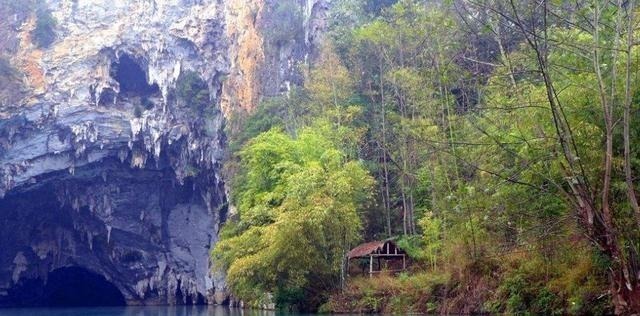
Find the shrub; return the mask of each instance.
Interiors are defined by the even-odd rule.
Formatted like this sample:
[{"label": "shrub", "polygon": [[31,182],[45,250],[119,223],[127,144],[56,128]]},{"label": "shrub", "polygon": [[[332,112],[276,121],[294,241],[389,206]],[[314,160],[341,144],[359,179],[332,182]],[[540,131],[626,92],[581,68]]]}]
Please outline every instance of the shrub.
[{"label": "shrub", "polygon": [[589,255],[589,251],[577,244],[571,250],[564,248],[551,261],[547,258],[531,253],[514,254],[506,256],[500,268],[501,280],[495,292],[495,296],[486,302],[485,307],[494,313],[555,315],[564,314],[580,315],[587,314],[606,314],[610,312],[606,304],[606,299],[599,299],[606,290],[606,278],[601,267],[596,266],[597,259]]},{"label": "shrub", "polygon": [[402,249],[406,251],[409,256],[413,259],[420,260],[425,260],[425,252],[424,250],[426,246],[423,239],[419,236],[401,236],[397,241],[397,245]]},{"label": "shrub", "polygon": [[182,103],[195,110],[201,110],[207,108],[210,104],[210,96],[207,83],[194,71],[186,71],[179,76],[176,88],[176,95]]},{"label": "shrub", "polygon": [[438,296],[441,289],[451,283],[450,276],[446,273],[435,273],[423,272],[412,275],[404,274],[398,277],[394,277],[388,274],[381,274],[373,278],[363,277],[352,278],[344,291],[331,296],[328,302],[322,306],[323,311],[327,311],[344,313],[349,312],[375,312],[399,314],[436,312],[438,304]]},{"label": "shrub", "polygon": [[365,1],[365,10],[369,13],[376,15],[379,15],[384,9],[389,7],[397,2],[397,0],[369,0]]}]

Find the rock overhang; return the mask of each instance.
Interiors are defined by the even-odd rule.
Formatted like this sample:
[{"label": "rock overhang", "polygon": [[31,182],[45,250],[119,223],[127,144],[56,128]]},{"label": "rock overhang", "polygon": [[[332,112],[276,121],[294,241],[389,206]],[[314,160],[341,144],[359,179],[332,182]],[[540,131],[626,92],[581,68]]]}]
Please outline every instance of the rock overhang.
[{"label": "rock overhang", "polygon": [[[225,216],[226,198],[223,181],[219,175],[224,147],[223,118],[217,98],[221,87],[220,78],[228,67],[224,52],[223,21],[216,1],[187,2],[183,1],[94,1],[72,2],[47,1],[59,24],[58,40],[49,48],[39,53],[39,65],[43,82],[27,79],[33,93],[19,107],[3,114],[0,123],[0,192],[4,197],[0,202],[0,222],[6,235],[0,249],[0,298],[13,288],[31,280],[45,280],[52,270],[73,266],[82,267],[97,273],[116,285],[130,304],[171,304],[207,302],[223,278],[210,274],[208,251],[215,242],[218,228]],[[184,70],[196,71],[207,83],[211,98],[209,110],[184,108],[172,100],[171,93]],[[124,59],[143,72],[147,86],[137,90],[142,78],[122,84],[111,70]],[[16,57],[18,65],[30,62],[37,48],[23,43]],[[7,230],[8,226],[17,227],[20,231]]]},{"label": "rock overhang", "polygon": [[[21,102],[0,109],[0,193],[7,195],[0,202],[0,225],[15,225],[39,238],[18,241],[20,234],[6,234],[13,242],[0,245],[0,297],[17,282],[45,277],[53,269],[69,266],[82,266],[103,276],[118,287],[130,304],[158,304],[224,300],[224,277],[209,273],[209,249],[216,242],[218,228],[226,216],[226,194],[220,172],[225,140],[223,129],[224,116],[239,110],[250,111],[262,97],[280,93],[299,81],[298,65],[311,60],[324,28],[328,0],[298,0],[304,15],[304,41],[288,43],[278,51],[267,51],[263,37],[265,14],[277,0],[186,0],[122,1],[100,0],[72,1],[46,0],[58,23],[56,30],[57,39],[50,48],[42,50],[29,44],[30,20],[17,28],[19,43],[12,52],[12,63],[24,71],[28,93]],[[128,56],[142,71],[149,86],[157,85],[160,94],[120,95],[120,83],[112,71],[122,56]],[[174,91],[181,75],[193,71],[206,82],[212,106],[206,109],[190,107],[175,101]],[[20,213],[8,201],[28,201],[36,198],[52,200],[48,206],[37,208],[38,203],[22,203]],[[11,222],[17,216],[23,222]]]}]

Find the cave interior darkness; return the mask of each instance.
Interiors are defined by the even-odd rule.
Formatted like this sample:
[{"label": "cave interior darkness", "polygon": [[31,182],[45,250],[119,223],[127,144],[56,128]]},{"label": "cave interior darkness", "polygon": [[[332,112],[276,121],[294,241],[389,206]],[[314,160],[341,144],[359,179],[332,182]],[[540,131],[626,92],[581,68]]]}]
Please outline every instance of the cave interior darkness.
[{"label": "cave interior darkness", "polygon": [[[0,286],[0,307],[72,307],[123,306],[133,302],[126,298],[128,288],[118,288],[128,280],[122,278],[117,265],[125,263],[124,254],[111,265],[106,233],[93,236],[92,249],[81,237],[83,233],[75,230],[75,223],[82,223],[83,227],[103,227],[103,222],[92,215],[87,206],[74,211],[70,203],[61,204],[57,195],[60,189],[55,183],[69,172],[65,170],[47,175],[37,181],[38,185],[31,188],[25,187],[11,192],[0,201],[0,266],[14,268],[16,253],[23,253],[26,261],[31,265],[17,274],[8,270],[5,274],[7,287]],[[193,179],[186,179],[184,184],[176,186],[170,181],[161,181],[157,185],[154,180],[173,176],[171,170],[152,170],[130,169],[128,164],[120,162],[116,157],[101,162],[76,169],[73,181],[67,179],[63,188],[82,194],[78,187],[90,187],[96,183],[103,183],[103,171],[120,184],[117,198],[135,202],[129,206],[135,210],[149,205],[147,200],[135,197],[141,192],[152,192],[158,189],[159,208],[171,210],[178,204],[192,203],[194,197],[201,197],[193,191]],[[69,232],[74,239],[74,243],[64,242],[57,251],[60,260],[57,264],[52,261],[54,257],[40,258],[30,245],[57,239],[57,230]],[[178,281],[175,297],[177,305],[199,305],[207,303],[206,298],[200,294],[194,296],[182,291],[181,281]],[[78,247],[71,251],[68,245],[76,243]],[[157,238],[167,238],[159,230]],[[159,294],[155,292],[149,295],[154,298]],[[112,280],[113,275],[118,279]]]},{"label": "cave interior darkness", "polygon": [[160,94],[159,86],[155,83],[150,85],[147,81],[147,75],[138,62],[128,54],[124,53],[118,58],[117,62],[112,63],[111,68],[111,76],[120,84],[120,95],[126,97],[135,96],[148,97]]},{"label": "cave interior darkness", "polygon": [[10,305],[20,307],[74,307],[97,306],[122,306],[126,305],[125,298],[115,285],[108,281],[102,276],[96,273],[80,267],[65,267],[51,271],[46,282],[40,279],[32,279],[22,280],[19,285],[9,290],[9,299]]},{"label": "cave interior darkness", "polygon": [[[0,290],[0,307],[74,307],[97,306],[121,306],[126,305],[125,297],[113,282],[108,281],[102,271],[95,271],[80,264],[68,262],[62,266],[51,267],[52,262],[40,264],[39,271],[26,272],[11,286]],[[42,185],[32,190],[12,192],[0,200],[0,266],[12,267],[15,255],[5,255],[19,251],[35,265],[36,259],[35,254],[25,245],[27,241],[52,239],[45,228],[58,227],[64,229],[71,229],[73,225],[70,205],[62,207],[56,197],[54,188],[46,183],[46,179],[42,179]],[[100,251],[101,242],[96,242],[94,249]],[[48,269],[46,275],[42,275],[42,269]]]}]

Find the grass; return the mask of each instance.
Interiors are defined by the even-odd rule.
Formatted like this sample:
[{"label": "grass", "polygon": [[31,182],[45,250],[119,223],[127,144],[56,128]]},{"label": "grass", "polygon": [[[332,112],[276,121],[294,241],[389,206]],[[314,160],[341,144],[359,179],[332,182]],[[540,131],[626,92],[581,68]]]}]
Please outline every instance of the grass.
[{"label": "grass", "polygon": [[449,281],[449,276],[445,274],[422,273],[412,275],[402,274],[397,277],[387,274],[382,274],[372,278],[364,277],[357,277],[350,280],[348,285],[343,292],[335,294],[331,297],[329,302],[322,307],[320,311],[329,312],[327,311],[342,313],[352,312],[361,313],[423,313],[434,312],[439,295],[444,287]]},{"label": "grass", "polygon": [[438,265],[434,267],[428,263],[419,261],[412,267],[413,271],[395,276],[384,274],[372,278],[358,277],[349,279],[345,289],[334,293],[326,304],[322,305],[321,311],[339,313],[381,313],[402,314],[413,313],[458,314],[501,313],[523,315],[565,315],[608,314],[612,312],[607,291],[606,264],[599,264],[599,257],[583,240],[560,246],[556,243],[551,243],[554,247],[545,251],[525,247],[501,250],[485,248],[473,259],[467,245],[459,242],[451,242],[445,246],[439,257]]}]

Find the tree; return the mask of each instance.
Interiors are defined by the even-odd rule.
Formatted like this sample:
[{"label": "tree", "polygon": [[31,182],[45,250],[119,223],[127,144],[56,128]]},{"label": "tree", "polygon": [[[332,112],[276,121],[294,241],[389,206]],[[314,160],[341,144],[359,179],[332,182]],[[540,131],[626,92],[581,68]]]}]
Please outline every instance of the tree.
[{"label": "tree", "polygon": [[[638,280],[640,227],[636,178],[640,165],[634,154],[640,143],[640,129],[635,123],[640,89],[634,81],[638,74],[637,1],[522,2],[497,0],[438,2],[418,0],[382,1],[344,1],[338,2],[333,11],[332,42],[325,45],[317,64],[310,67],[304,88],[258,110],[247,131],[253,136],[279,125],[287,132],[269,132],[271,141],[260,138],[264,149],[242,157],[245,170],[256,170],[257,177],[242,171],[237,178],[236,201],[241,211],[241,221],[228,227],[233,245],[226,243],[229,264],[241,256],[245,263],[230,270],[237,280],[258,280],[239,287],[255,294],[275,290],[277,296],[309,300],[314,277],[331,275],[328,268],[314,265],[312,273],[297,265],[297,258],[316,256],[294,248],[269,262],[261,251],[276,243],[272,236],[314,235],[305,229],[305,220],[295,215],[298,209],[312,215],[315,204],[326,205],[323,197],[312,203],[299,197],[325,191],[322,180],[313,164],[299,163],[299,142],[304,134],[320,131],[336,147],[345,161],[358,161],[361,168],[368,168],[377,181],[376,204],[360,212],[366,240],[403,234],[399,240],[429,266],[423,273],[451,276],[443,297],[484,292],[481,305],[473,311],[564,313],[581,313],[596,308],[604,313],[614,306],[619,315],[640,309]],[[336,269],[330,286],[318,285],[321,293],[336,286]],[[314,241],[305,238],[298,246],[313,247]],[[268,272],[274,263],[284,268],[278,272]],[[350,228],[327,223],[342,232]],[[315,149],[325,147],[307,138]],[[260,157],[250,169],[248,163],[254,157]],[[300,280],[284,284],[273,280]],[[293,169],[299,177],[288,177]],[[246,148],[256,146],[253,139]]]},{"label": "tree", "polygon": [[[633,12],[637,9],[618,2],[584,1],[575,9],[563,7],[547,1],[535,4],[495,3],[486,2],[482,5],[503,24],[520,33],[526,44],[520,51],[525,61],[521,68],[528,72],[529,76],[518,76],[512,67],[509,71],[511,77],[520,79],[518,85],[529,85],[527,90],[518,89],[523,98],[508,98],[507,104],[495,104],[518,112],[516,121],[535,124],[527,135],[523,135],[521,130],[508,129],[528,150],[523,152],[501,140],[495,143],[517,160],[528,162],[523,170],[531,176],[530,180],[539,179],[555,188],[573,212],[585,235],[609,262],[610,293],[618,315],[640,309],[640,291],[637,273],[638,261],[638,224],[628,220],[634,218],[637,210],[630,157],[630,119],[629,115],[631,88],[628,79],[633,69],[629,56],[634,53],[629,41],[635,22]],[[551,153],[551,157],[536,163],[529,154],[534,147],[541,152]],[[624,150],[616,145],[619,133],[617,122],[620,118],[621,110],[626,113],[622,116]],[[613,162],[620,157],[623,162],[624,173]],[[513,181],[523,179],[520,171],[509,177]],[[625,66],[625,79],[621,78],[618,71],[620,66]],[[514,100],[523,111],[519,111],[513,104],[509,105]],[[521,104],[523,100],[530,100],[526,107]]]},{"label": "tree", "polygon": [[319,111],[316,116],[322,113],[327,113],[331,108],[336,116],[337,124],[341,124],[341,119],[338,114],[343,113],[339,107],[348,106],[353,96],[355,88],[354,81],[347,69],[346,69],[330,44],[327,43],[322,47],[320,55],[314,66],[310,71],[304,87],[309,92],[312,103],[313,101],[317,105],[312,107]]},{"label": "tree", "polygon": [[276,129],[264,133],[251,140],[241,153],[242,183],[235,187],[235,197],[239,212],[239,219],[236,223],[225,226],[221,241],[217,244],[214,253],[215,260],[227,273],[228,284],[235,295],[248,302],[258,303],[267,293],[273,293],[277,304],[282,307],[293,306],[306,310],[316,308],[322,301],[322,294],[339,286],[341,269],[346,251],[358,240],[361,227],[359,211],[368,201],[373,181],[359,161],[348,160],[341,150],[340,133],[336,133],[331,123],[323,122],[301,129],[296,139]]},{"label": "tree", "polygon": [[[458,45],[456,41],[458,25],[447,12],[436,4],[426,4],[420,1],[402,0],[386,8],[378,18],[355,29],[351,37],[355,39],[355,44],[348,56],[356,61],[352,62],[355,73],[360,73],[361,86],[370,101],[372,116],[376,121],[372,122],[371,127],[378,153],[376,159],[380,164],[379,176],[382,187],[382,203],[389,214],[392,208],[400,215],[403,234],[408,235],[417,233],[416,219],[427,209],[424,198],[416,194],[419,185],[417,175],[421,163],[428,160],[444,162],[439,154],[441,150],[455,150],[455,127],[450,120],[455,119],[455,99],[452,92],[466,73],[453,62]],[[451,180],[446,188],[449,193],[457,189],[457,161],[441,169]],[[387,233],[392,236],[391,219],[388,215]]]}]

